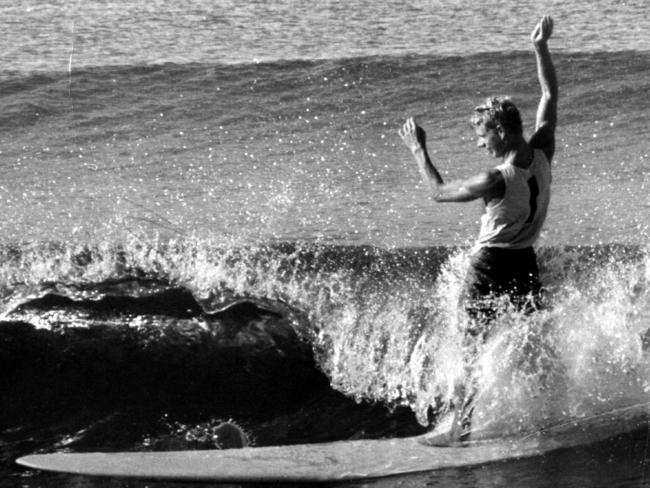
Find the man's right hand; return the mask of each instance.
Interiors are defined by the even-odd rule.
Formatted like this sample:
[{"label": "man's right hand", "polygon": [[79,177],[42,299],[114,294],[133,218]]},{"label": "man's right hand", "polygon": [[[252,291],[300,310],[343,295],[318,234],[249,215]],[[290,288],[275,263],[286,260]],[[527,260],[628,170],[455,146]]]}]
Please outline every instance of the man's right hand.
[{"label": "man's right hand", "polygon": [[411,116],[399,131],[399,134],[406,146],[413,152],[415,152],[420,149],[426,150],[426,133],[421,127],[416,124],[415,120]]},{"label": "man's right hand", "polygon": [[553,28],[553,20],[550,15],[545,15],[538,23],[533,30],[531,34],[531,39],[534,45],[539,45],[546,42],[550,38],[552,34]]}]

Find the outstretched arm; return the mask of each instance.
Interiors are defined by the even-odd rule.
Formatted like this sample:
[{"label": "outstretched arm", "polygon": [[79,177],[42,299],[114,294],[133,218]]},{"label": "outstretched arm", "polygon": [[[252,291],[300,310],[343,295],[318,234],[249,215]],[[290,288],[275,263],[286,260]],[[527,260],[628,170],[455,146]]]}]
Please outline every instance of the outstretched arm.
[{"label": "outstretched arm", "polygon": [[531,139],[531,146],[540,148],[545,152],[549,161],[553,158],[555,147],[555,133],[557,118],[558,87],[555,70],[551,59],[548,47],[548,39],[552,36],[553,26],[553,19],[548,15],[543,17],[533,30],[531,37],[535,51],[538,77],[542,93],[537,113],[535,133]]},{"label": "outstretched arm", "polygon": [[423,178],[433,190],[435,200],[441,202],[466,202],[481,198],[490,199],[504,196],[504,182],[501,173],[497,170],[482,173],[464,180],[456,180],[448,183],[444,182],[440,174],[431,161],[426,148],[426,132],[416,124],[413,118],[409,118],[399,132],[400,136],[413,155]]}]

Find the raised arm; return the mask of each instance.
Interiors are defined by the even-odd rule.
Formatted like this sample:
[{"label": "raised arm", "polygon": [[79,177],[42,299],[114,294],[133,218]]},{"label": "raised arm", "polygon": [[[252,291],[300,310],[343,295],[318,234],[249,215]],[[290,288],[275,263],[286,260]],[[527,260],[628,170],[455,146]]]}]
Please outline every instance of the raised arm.
[{"label": "raised arm", "polygon": [[536,57],[538,77],[542,93],[537,113],[535,132],[530,141],[531,146],[542,149],[550,162],[555,150],[555,133],[557,118],[558,87],[555,70],[551,59],[548,47],[548,39],[552,36],[553,26],[553,19],[548,15],[543,17],[533,30],[531,34],[531,39],[533,43]]},{"label": "raised arm", "polygon": [[409,118],[399,132],[400,136],[405,144],[410,150],[417,164],[424,181],[428,183],[434,193],[434,199],[439,202],[466,202],[481,198],[488,200],[497,197],[502,197],[505,189],[503,177],[498,170],[484,172],[464,180],[457,180],[445,183],[429,157],[426,146],[426,132],[416,124],[413,118]]}]

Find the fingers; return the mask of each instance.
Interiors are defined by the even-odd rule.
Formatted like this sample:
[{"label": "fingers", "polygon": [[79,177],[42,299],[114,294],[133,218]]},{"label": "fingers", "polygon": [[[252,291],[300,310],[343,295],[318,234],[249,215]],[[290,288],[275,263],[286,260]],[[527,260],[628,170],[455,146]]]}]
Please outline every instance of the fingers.
[{"label": "fingers", "polygon": [[544,15],[536,25],[531,34],[531,40],[535,43],[544,42],[550,38],[553,30],[553,18],[549,15]]},{"label": "fingers", "polygon": [[415,132],[416,126],[416,124],[413,117],[409,117],[398,132],[401,137],[404,137]]},{"label": "fingers", "polygon": [[553,30],[553,20],[551,16],[547,15],[545,18],[546,23],[545,30],[545,34],[548,39],[552,34]]},{"label": "fingers", "polygon": [[407,121],[409,132],[414,133],[416,130],[417,125],[415,121],[414,117],[410,117]]},{"label": "fingers", "polygon": [[538,25],[541,30],[542,37],[547,39],[551,36],[553,29],[553,18],[549,15],[543,16]]},{"label": "fingers", "polygon": [[408,119],[407,120],[402,126],[399,131],[400,136],[404,138],[408,134],[409,130],[409,126]]}]

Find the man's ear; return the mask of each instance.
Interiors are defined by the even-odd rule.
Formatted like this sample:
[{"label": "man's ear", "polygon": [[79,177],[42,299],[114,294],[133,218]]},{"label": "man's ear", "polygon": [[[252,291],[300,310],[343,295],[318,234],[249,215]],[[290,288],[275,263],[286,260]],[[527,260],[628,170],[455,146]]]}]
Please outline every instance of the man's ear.
[{"label": "man's ear", "polygon": [[495,129],[501,140],[505,140],[506,135],[506,131],[505,130],[501,124],[496,124]]}]

